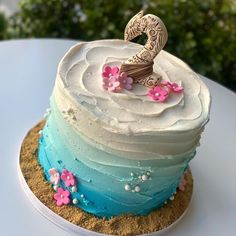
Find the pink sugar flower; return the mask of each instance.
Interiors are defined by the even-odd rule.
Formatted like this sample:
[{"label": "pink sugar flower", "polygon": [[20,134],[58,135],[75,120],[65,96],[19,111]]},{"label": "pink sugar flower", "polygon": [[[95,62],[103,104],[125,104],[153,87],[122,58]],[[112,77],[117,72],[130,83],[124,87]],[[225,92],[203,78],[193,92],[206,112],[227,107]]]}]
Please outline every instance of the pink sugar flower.
[{"label": "pink sugar flower", "polygon": [[122,88],[119,86],[121,85],[117,78],[113,76],[109,77],[111,78],[103,78],[103,87],[104,89],[109,91],[112,92],[119,92]]},{"label": "pink sugar flower", "polygon": [[69,199],[70,193],[68,190],[64,190],[63,188],[58,188],[57,193],[54,194],[54,199],[56,200],[56,204],[57,206],[68,205],[70,202],[70,197]]},{"label": "pink sugar flower", "polygon": [[161,83],[163,86],[167,86],[172,92],[177,93],[181,93],[183,91],[183,87],[174,82],[175,83],[171,83],[166,81],[162,81]]},{"label": "pink sugar flower", "polygon": [[169,95],[169,91],[165,89],[160,86],[156,86],[156,87],[150,89],[147,94],[149,97],[156,101],[163,102],[167,99]]},{"label": "pink sugar flower", "polygon": [[51,183],[56,184],[54,185],[58,185],[60,179],[60,175],[56,169],[55,168],[51,168],[50,170],[49,168],[50,179]]},{"label": "pink sugar flower", "polygon": [[108,78],[112,77],[112,76],[117,78],[118,77],[119,69],[117,66],[111,67],[107,65],[108,66],[105,66],[102,73],[102,77],[104,78]]},{"label": "pink sugar flower", "polygon": [[185,189],[185,185],[186,187],[187,181],[185,179],[185,172],[181,177],[179,184],[179,186],[178,186],[181,191],[184,191]]},{"label": "pink sugar flower", "polygon": [[63,169],[61,176],[61,178],[64,182],[67,187],[72,186],[74,186],[76,182],[75,179],[75,178],[72,173],[65,169]]},{"label": "pink sugar flower", "polygon": [[181,93],[183,91],[183,87],[178,85],[177,83],[171,83],[170,86],[171,91],[177,93]]},{"label": "pink sugar flower", "polygon": [[122,72],[119,76],[118,79],[120,83],[120,85],[123,89],[124,88],[128,90],[131,90],[132,88],[133,83],[133,79],[130,77],[128,77],[126,72]]}]

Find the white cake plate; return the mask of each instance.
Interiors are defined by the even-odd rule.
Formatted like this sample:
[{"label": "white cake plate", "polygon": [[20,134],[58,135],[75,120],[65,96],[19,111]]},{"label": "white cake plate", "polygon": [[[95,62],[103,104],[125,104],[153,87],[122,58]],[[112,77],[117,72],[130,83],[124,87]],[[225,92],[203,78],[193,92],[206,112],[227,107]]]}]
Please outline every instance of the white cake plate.
[{"label": "white cake plate", "polygon": [[[19,160],[18,165],[17,167],[19,179],[22,187],[25,193],[34,207],[38,210],[38,212],[53,223],[69,233],[74,234],[72,235],[91,236],[102,236],[107,235],[88,230],[84,228],[71,223],[55,213],[42,203],[34,194],[29,187],[24,177],[20,167],[20,157]],[[191,199],[188,206],[180,217],[173,223],[167,227],[161,230],[147,234],[143,234],[139,236],[159,236],[164,234],[174,228],[181,220],[184,216],[190,207],[192,201],[193,195],[192,193]]]}]

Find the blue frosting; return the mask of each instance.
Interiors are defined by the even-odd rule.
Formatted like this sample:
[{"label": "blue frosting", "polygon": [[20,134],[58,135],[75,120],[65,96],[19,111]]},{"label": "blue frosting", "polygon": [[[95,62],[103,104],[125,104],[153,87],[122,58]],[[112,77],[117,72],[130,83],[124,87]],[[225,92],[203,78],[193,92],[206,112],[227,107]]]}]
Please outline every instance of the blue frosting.
[{"label": "blue frosting", "polygon": [[[160,207],[175,192],[182,174],[186,169],[190,160],[194,157],[195,151],[190,154],[175,158],[170,158],[158,160],[147,160],[143,161],[131,160],[126,158],[111,154],[103,150],[99,150],[89,143],[75,131],[63,117],[52,98],[51,101],[51,113],[48,118],[39,143],[39,151],[38,155],[39,161],[43,168],[47,181],[50,177],[48,173],[50,168],[55,168],[61,173],[64,168],[73,173],[77,180],[77,192],[72,192],[70,187],[61,186],[71,191],[71,199],[76,198],[80,201],[75,205],[86,211],[94,214],[100,217],[109,217],[126,213],[130,213],[136,215],[145,215],[154,209]],[[145,182],[139,177],[145,174],[149,176]],[[140,192],[134,192],[135,186],[140,186]],[[129,184],[131,191],[126,191],[124,186]],[[98,162],[93,160],[95,155]]]}]

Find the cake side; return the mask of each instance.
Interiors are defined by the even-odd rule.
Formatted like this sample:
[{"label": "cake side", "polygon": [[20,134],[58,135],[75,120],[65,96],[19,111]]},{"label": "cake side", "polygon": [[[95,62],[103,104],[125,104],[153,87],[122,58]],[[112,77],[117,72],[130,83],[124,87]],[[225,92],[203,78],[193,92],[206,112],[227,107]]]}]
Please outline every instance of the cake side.
[{"label": "cake side", "polygon": [[208,89],[195,73],[184,63],[175,57],[163,51],[156,58],[154,62],[154,71],[158,73],[167,81],[182,83],[185,93],[172,95],[165,104],[157,104],[146,97],[146,88],[138,85],[131,91],[125,91],[121,93],[114,93],[104,92],[101,83],[101,72],[104,64],[113,65],[119,65],[131,55],[140,49],[139,45],[118,40],[103,40],[86,43],[81,43],[73,47],[60,62],[55,87],[51,99],[51,111],[40,139],[39,152],[39,160],[49,181],[49,169],[54,168],[61,172],[66,169],[73,173],[78,181],[77,188],[71,195],[71,199],[77,199],[75,205],[95,215],[108,217],[125,213],[131,213],[137,215],[145,215],[153,209],[162,206],[167,199],[172,198],[179,184],[181,177],[188,166],[189,161],[194,157],[196,148],[199,143],[200,136],[208,119],[210,103],[210,95]]},{"label": "cake side", "polygon": [[[99,218],[92,214],[89,214],[82,210],[72,205],[70,205],[59,207],[52,200],[55,193],[49,182],[45,181],[44,173],[38,162],[37,157],[38,141],[40,130],[43,128],[45,121],[42,121],[29,131],[22,144],[20,154],[20,169],[19,174],[22,185],[31,202],[41,214],[55,222],[63,228],[81,235],[84,231],[83,228],[107,235],[119,235],[125,236],[146,234],[157,231],[161,233],[163,229],[167,230],[179,221],[183,216],[189,207],[191,200],[193,183],[190,171],[186,173],[186,183],[184,191],[177,191],[174,200],[169,202],[162,207],[153,211],[149,214],[144,216],[122,215],[110,218],[111,219]],[[66,225],[61,218],[61,217],[69,221]],[[41,204],[37,201],[40,200]],[[53,214],[54,211],[57,215]]]}]

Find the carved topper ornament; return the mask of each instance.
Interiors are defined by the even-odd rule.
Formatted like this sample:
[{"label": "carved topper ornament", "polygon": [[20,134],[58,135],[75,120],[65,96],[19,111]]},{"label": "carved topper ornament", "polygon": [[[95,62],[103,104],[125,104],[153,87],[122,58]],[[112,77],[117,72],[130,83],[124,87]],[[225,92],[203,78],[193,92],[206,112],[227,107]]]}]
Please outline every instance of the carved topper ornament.
[{"label": "carved topper ornament", "polygon": [[167,30],[164,24],[160,18],[156,16],[151,14],[143,15],[143,11],[140,11],[129,21],[125,29],[124,36],[124,40],[129,41],[142,34],[145,33],[148,37],[146,44],[143,47],[137,54],[127,59],[121,66],[120,73],[126,72],[128,76],[132,77],[135,83],[143,85],[147,87],[154,87],[160,83],[160,76],[153,72],[153,60],[162,49],[167,41],[168,35]]}]

